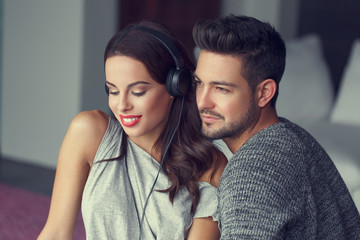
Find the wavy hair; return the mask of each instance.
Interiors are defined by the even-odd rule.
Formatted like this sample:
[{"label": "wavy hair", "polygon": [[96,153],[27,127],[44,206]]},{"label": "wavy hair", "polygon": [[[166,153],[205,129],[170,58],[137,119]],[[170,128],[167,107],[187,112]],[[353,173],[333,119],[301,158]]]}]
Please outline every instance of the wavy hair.
[{"label": "wavy hair", "polygon": [[[182,98],[174,98],[167,123],[163,131],[152,148],[156,150],[161,150],[161,159],[164,159],[162,165],[162,170],[168,177],[170,184],[169,189],[157,190],[161,192],[168,192],[171,203],[182,187],[186,187],[192,199],[192,206],[190,212],[194,213],[200,198],[200,191],[198,186],[198,182],[201,176],[213,166],[215,170],[219,165],[219,161],[220,151],[210,142],[201,136],[200,132],[201,126],[201,120],[195,102],[195,92],[193,86],[190,91],[184,98],[183,113],[180,112],[182,102]],[[186,54],[183,46],[165,26],[154,22],[143,21],[139,23],[129,25],[126,28],[114,35],[107,45],[104,56],[104,63],[109,57],[118,55],[131,57],[143,63],[154,80],[161,84],[166,84],[167,75],[170,69],[175,67],[175,63],[173,58],[163,44],[148,33],[138,30],[141,27],[150,28],[163,34],[174,43],[182,55],[184,61],[184,65],[193,72],[195,68],[193,64]],[[127,153],[127,136],[125,132],[123,134],[120,156],[115,159],[122,159]],[[165,147],[169,142],[178,122],[181,117],[179,127],[176,131],[172,142],[167,152],[165,154]]]}]

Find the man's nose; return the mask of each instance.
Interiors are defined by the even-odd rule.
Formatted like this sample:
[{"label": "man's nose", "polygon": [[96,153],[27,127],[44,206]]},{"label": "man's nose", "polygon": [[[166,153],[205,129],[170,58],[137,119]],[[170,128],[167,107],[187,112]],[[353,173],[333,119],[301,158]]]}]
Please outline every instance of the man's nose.
[{"label": "man's nose", "polygon": [[202,89],[197,89],[196,93],[197,105],[199,110],[206,109],[210,109],[214,107],[214,102],[212,99],[211,93],[210,89],[206,88],[200,88]]}]

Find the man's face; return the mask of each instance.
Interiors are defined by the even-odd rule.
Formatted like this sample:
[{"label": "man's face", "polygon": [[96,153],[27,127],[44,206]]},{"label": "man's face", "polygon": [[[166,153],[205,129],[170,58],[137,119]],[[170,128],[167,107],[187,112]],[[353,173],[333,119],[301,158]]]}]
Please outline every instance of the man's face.
[{"label": "man's face", "polygon": [[241,75],[242,64],[240,59],[229,55],[224,55],[202,50],[199,57],[197,67],[194,76],[195,81],[197,85],[196,98],[198,107],[202,121],[202,134],[209,139],[214,139],[227,138],[232,139],[241,138],[244,132],[251,130],[258,118],[258,109],[252,92],[247,82]]}]

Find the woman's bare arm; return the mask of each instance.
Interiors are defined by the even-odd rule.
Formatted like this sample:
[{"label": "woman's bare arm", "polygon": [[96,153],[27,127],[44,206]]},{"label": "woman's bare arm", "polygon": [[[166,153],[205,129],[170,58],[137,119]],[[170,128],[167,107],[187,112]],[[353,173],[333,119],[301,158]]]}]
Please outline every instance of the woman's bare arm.
[{"label": "woman's bare arm", "polygon": [[47,221],[37,240],[48,239],[64,239],[68,240],[73,238],[76,220],[77,219],[81,203],[82,193],[95,155],[98,147],[106,130],[108,122],[108,116],[100,111],[95,110],[79,113],[72,121],[61,146],[59,154],[49,213]]},{"label": "woman's bare arm", "polygon": [[214,221],[212,217],[209,217],[205,218],[195,218],[191,227],[189,231],[188,238],[186,239],[191,240],[216,240],[220,239],[220,232],[218,226],[218,222]]},{"label": "woman's bare arm", "polygon": [[[216,240],[220,239],[220,231],[218,227],[218,222],[214,221],[212,217],[207,217],[205,218],[195,218],[189,231],[188,240]],[[226,157],[222,154],[220,155],[219,164],[217,169],[212,168],[205,173],[200,179],[200,181],[207,182],[211,184],[216,187],[218,187],[221,176],[224,169],[227,163]]]}]

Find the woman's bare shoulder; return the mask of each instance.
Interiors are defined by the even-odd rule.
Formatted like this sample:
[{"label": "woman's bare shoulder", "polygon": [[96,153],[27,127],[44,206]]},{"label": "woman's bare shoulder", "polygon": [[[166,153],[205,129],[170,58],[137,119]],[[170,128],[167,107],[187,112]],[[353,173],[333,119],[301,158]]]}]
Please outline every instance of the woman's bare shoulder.
[{"label": "woman's bare shoulder", "polygon": [[109,119],[109,115],[99,110],[94,110],[90,111],[85,111],[81,112],[74,117],[70,125],[70,128],[75,128],[76,131],[82,132],[85,134],[99,134],[99,132],[102,136],[106,131]]},{"label": "woman's bare shoulder", "polygon": [[[91,165],[96,152],[107,129],[109,118],[107,114],[101,111],[97,110],[90,111],[86,111],[82,112],[75,116],[71,122],[64,142],[68,145],[72,145],[76,148],[71,151],[75,151],[81,155]],[[72,147],[69,147],[65,149],[72,149]]]}]

